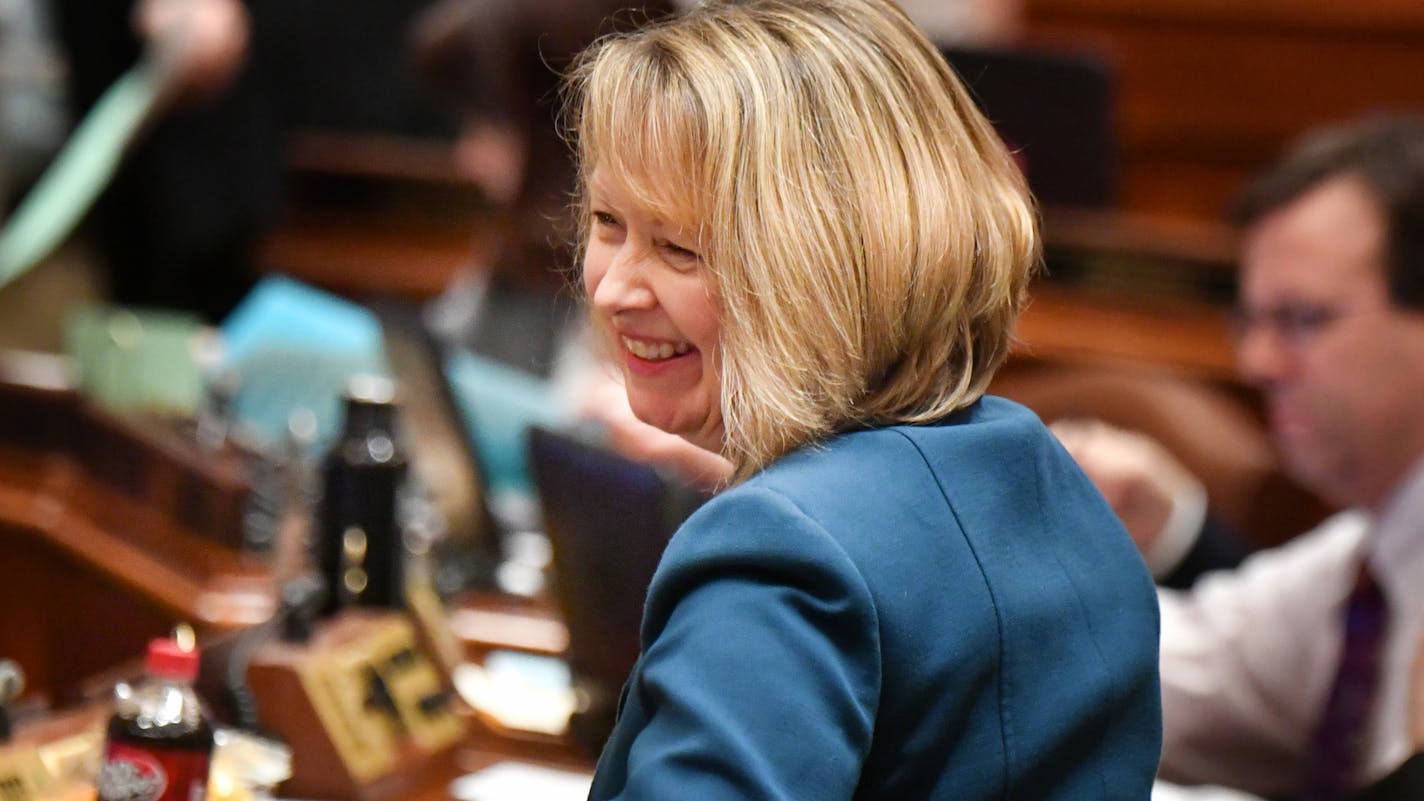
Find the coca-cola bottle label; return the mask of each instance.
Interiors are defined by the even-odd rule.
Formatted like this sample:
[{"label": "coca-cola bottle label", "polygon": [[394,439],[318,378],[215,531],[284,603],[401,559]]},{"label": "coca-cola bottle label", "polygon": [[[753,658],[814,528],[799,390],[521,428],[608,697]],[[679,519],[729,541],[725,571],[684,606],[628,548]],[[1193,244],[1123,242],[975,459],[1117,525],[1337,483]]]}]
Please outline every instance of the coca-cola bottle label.
[{"label": "coca-cola bottle label", "polygon": [[209,751],[152,747],[137,747],[124,743],[110,741],[97,781],[99,801],[204,801],[210,760]]}]

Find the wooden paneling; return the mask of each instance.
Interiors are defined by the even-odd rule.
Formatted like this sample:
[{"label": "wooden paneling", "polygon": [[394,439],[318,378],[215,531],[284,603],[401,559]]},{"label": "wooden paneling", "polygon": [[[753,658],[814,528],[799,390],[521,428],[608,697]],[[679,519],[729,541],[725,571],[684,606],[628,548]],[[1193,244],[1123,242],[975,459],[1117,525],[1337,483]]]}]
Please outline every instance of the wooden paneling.
[{"label": "wooden paneling", "polygon": [[1119,76],[1119,129],[1122,163],[1120,192],[1125,209],[1215,218],[1245,179],[1272,159],[1289,141],[1311,127],[1378,109],[1424,106],[1424,3],[1402,0],[1343,3],[1324,0],[1026,0],[1028,38],[1097,49],[1116,64]]},{"label": "wooden paneling", "polygon": [[1014,359],[1062,365],[1148,369],[1225,386],[1237,387],[1233,351],[1223,310],[1201,305],[1164,302],[1150,303],[1131,296],[1081,292],[1040,285],[1019,321]]},{"label": "wooden paneling", "polygon": [[453,147],[449,141],[309,131],[292,134],[285,154],[291,178],[286,213],[263,243],[261,262],[265,271],[284,273],[348,297],[363,298],[378,294],[426,300],[444,289],[460,269],[487,260],[487,245],[478,234],[492,225],[491,213],[475,187],[455,168]]}]

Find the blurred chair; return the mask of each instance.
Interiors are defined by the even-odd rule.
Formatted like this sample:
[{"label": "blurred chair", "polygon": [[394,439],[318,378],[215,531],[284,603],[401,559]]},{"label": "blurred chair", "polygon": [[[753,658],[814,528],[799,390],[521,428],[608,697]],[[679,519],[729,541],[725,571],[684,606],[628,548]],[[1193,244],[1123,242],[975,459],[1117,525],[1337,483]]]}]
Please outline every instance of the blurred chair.
[{"label": "blurred chair", "polygon": [[1022,366],[1003,371],[991,391],[1025,404],[1046,421],[1070,418],[1094,418],[1154,437],[1204,483],[1212,509],[1258,548],[1277,544],[1305,530],[1325,516],[1330,509],[1285,474],[1260,418],[1245,400],[1228,389],[1172,375],[1098,367]]},{"label": "blurred chair", "polygon": [[942,46],[945,58],[968,86],[980,108],[1016,156],[1040,205],[1106,208],[1116,202],[1117,144],[1115,130],[1116,104],[1116,79],[1111,63],[1090,53],[1052,50],[1030,47],[994,48]]}]

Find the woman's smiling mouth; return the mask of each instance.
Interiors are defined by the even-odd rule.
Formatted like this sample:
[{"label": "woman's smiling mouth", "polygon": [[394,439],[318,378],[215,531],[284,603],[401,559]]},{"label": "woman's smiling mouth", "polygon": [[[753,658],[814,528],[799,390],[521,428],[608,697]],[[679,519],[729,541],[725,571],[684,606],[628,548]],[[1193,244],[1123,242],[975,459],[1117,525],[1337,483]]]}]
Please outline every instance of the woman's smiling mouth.
[{"label": "woman's smiling mouth", "polygon": [[636,339],[622,335],[621,340],[625,348],[633,355],[643,360],[656,362],[668,360],[676,356],[681,356],[692,350],[691,344],[685,341],[669,342],[658,342]]}]

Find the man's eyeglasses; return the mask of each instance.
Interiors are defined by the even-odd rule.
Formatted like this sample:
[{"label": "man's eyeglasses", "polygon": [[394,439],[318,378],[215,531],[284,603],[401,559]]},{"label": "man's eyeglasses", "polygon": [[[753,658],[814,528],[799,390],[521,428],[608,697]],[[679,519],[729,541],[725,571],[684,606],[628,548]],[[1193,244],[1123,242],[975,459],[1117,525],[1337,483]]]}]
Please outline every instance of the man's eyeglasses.
[{"label": "man's eyeglasses", "polygon": [[1232,331],[1238,342],[1260,327],[1268,327],[1287,344],[1294,347],[1303,346],[1343,317],[1369,310],[1365,309],[1356,309],[1321,303],[1285,303],[1262,309],[1239,307],[1233,310],[1231,317]]}]

